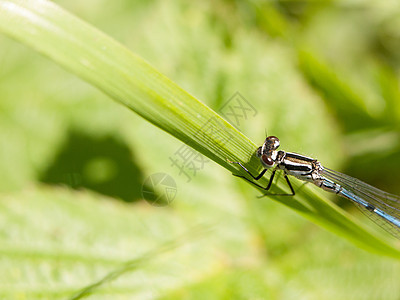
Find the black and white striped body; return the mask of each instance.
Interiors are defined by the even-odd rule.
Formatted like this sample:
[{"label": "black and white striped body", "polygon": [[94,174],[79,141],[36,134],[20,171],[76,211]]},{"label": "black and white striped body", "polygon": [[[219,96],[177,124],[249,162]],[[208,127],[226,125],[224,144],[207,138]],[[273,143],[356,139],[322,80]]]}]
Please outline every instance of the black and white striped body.
[{"label": "black and white striped body", "polygon": [[316,179],[314,175],[318,165],[318,161],[312,158],[308,157],[295,153],[288,152],[282,151],[278,151],[277,154],[276,167],[282,170],[284,170],[286,174],[291,175],[299,179],[307,181],[312,181]]},{"label": "black and white striped body", "polygon": [[[331,182],[331,183],[322,178],[319,173],[323,168],[319,161],[313,158],[298,154],[296,153],[288,152],[282,151],[274,151],[272,154],[275,159],[275,168],[282,170],[288,175],[294,176],[300,180],[310,182],[328,191],[336,193],[340,192],[340,186]],[[263,163],[262,158],[261,161],[266,168],[270,168],[270,166]]]}]

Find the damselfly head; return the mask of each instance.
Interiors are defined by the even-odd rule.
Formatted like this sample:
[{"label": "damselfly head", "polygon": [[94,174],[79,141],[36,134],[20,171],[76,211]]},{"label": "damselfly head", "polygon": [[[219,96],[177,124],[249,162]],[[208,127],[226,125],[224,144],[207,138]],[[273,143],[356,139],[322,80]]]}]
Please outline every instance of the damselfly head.
[{"label": "damselfly head", "polygon": [[268,136],[265,140],[265,141],[262,147],[265,148],[262,150],[267,151],[275,150],[280,146],[280,142],[279,139],[275,136]]},{"label": "damselfly head", "polygon": [[257,157],[260,157],[265,154],[270,153],[273,151],[274,151],[280,146],[280,142],[278,138],[275,136],[268,136],[265,140],[263,144],[263,145],[258,148],[256,153]]},{"label": "damselfly head", "polygon": [[279,147],[280,143],[278,138],[274,136],[268,136],[261,147],[258,148],[256,154],[260,159],[265,168],[270,168],[274,166],[277,153],[276,150]]}]

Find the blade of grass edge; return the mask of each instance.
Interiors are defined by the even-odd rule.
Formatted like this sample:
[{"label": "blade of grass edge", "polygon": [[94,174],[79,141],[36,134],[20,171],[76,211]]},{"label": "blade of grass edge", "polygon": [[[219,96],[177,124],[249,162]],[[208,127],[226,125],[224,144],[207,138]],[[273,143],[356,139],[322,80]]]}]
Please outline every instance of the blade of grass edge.
[{"label": "blade of grass edge", "polygon": [[[226,159],[245,162],[251,172],[256,174],[259,164],[253,153],[257,146],[209,108],[157,71],[146,62],[115,41],[92,26],[84,22],[51,2],[40,0],[23,1],[19,0],[0,0],[0,31],[31,47],[98,88],[115,100],[137,113],[150,122],[184,142],[228,170],[237,173],[242,171],[228,163]],[[277,200],[311,220],[369,251],[393,257],[400,258],[400,250],[389,240],[376,236],[330,202],[314,194],[310,195],[301,192],[289,201],[285,198],[277,198]],[[266,184],[265,178],[261,184]]]}]

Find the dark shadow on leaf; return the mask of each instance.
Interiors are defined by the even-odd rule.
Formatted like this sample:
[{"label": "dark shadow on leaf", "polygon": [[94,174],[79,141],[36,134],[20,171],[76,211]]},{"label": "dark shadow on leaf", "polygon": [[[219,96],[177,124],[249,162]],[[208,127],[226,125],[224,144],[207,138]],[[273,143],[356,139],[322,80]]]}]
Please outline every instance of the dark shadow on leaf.
[{"label": "dark shadow on leaf", "polygon": [[75,130],[71,130],[68,135],[66,142],[55,157],[53,161],[43,173],[40,177],[40,181],[50,184],[65,185],[75,189],[85,188],[101,194],[121,199],[128,202],[136,201],[142,198],[141,193],[141,189],[144,179],[141,171],[134,161],[134,157],[130,148],[120,140],[110,136],[95,137]]}]

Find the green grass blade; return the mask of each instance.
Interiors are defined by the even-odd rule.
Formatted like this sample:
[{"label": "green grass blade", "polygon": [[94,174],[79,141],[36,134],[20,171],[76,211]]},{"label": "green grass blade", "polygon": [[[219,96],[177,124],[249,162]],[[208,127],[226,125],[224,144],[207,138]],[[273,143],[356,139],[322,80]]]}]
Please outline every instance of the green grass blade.
[{"label": "green grass blade", "polygon": [[373,118],[368,112],[359,93],[353,90],[346,80],[346,78],[341,78],[321,60],[317,58],[315,53],[311,53],[306,51],[300,50],[299,55],[300,68],[310,83],[312,85],[323,95],[327,105],[339,116],[346,130],[351,131],[358,130],[361,125],[365,126],[365,124],[372,128],[380,125],[379,121]]},{"label": "green grass blade", "polygon": [[[67,12],[51,2],[43,1],[10,1],[0,0],[0,31],[31,47],[100,89],[113,99],[134,111],[152,123],[184,142],[230,171],[238,173],[242,171],[228,163],[226,159],[245,162],[251,172],[256,173],[260,163],[253,154],[257,146],[209,108],[120,44],[91,26]],[[279,197],[276,199],[311,220],[349,240],[359,246],[373,252],[394,257],[400,257],[400,251],[388,241],[382,239],[360,225],[330,202],[305,188],[292,198]],[[260,184],[267,183],[265,178]]]}]

